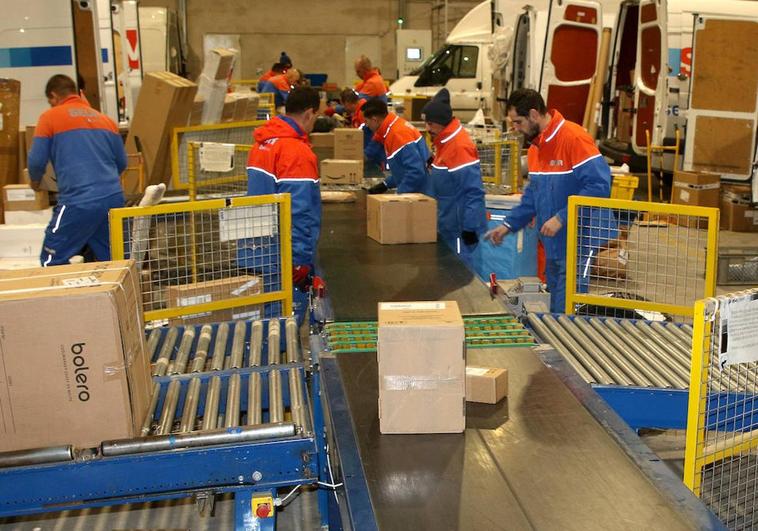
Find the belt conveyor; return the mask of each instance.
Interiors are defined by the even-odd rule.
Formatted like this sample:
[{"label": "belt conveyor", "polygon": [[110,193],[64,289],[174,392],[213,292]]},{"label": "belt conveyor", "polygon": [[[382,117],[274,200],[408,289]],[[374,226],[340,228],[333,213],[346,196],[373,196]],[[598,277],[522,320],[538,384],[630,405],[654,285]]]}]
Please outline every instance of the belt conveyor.
[{"label": "belt conveyor", "polygon": [[[721,528],[720,523],[579,377],[556,351],[543,345],[468,349],[468,364],[509,369],[508,398],[497,405],[467,404],[467,426],[464,434],[414,435],[383,435],[379,433],[377,371],[372,325],[356,321],[376,321],[378,301],[456,300],[464,316],[473,318],[503,314],[503,304],[490,298],[487,288],[443,244],[383,246],[366,238],[365,203],[360,195],[356,204],[324,204],[319,265],[327,281],[336,323],[327,326],[319,360],[332,449],[344,484],[344,527],[369,531],[373,529],[664,529]],[[364,334],[355,344],[341,342],[342,334]]]}]

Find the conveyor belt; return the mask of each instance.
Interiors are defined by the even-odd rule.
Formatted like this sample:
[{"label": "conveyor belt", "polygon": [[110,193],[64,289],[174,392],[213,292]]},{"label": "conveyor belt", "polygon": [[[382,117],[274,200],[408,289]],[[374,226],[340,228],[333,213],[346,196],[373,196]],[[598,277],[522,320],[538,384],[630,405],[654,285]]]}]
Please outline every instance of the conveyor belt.
[{"label": "conveyor belt", "polygon": [[326,280],[335,315],[337,321],[375,320],[377,316],[377,302],[382,301],[443,300],[456,300],[463,315],[502,314],[503,308],[499,302],[490,299],[481,281],[443,244],[382,245],[368,238],[366,232],[365,194],[359,191],[357,202],[344,204],[323,204],[322,225],[318,254],[318,264]]}]

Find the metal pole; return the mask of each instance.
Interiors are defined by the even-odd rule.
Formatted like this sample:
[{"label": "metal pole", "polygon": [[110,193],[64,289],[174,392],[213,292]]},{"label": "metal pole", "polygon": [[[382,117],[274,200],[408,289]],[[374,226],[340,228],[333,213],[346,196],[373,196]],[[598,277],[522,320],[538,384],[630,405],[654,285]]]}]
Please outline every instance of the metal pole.
[{"label": "metal pole", "polygon": [[583,380],[589,383],[596,383],[595,379],[576,359],[572,353],[542,322],[536,315],[529,313],[527,316],[529,323],[542,339],[547,342],[560,352],[569,364],[579,375]]},{"label": "metal pole", "polygon": [[165,376],[174,346],[178,337],[178,329],[175,327],[171,327],[166,334],[158,359],[155,364],[153,369],[152,376]]},{"label": "metal pole", "polygon": [[286,341],[287,363],[295,363],[299,360],[298,335],[298,329],[296,319],[293,317],[288,317],[285,325]]},{"label": "metal pole", "polygon": [[153,420],[157,406],[160,390],[160,384],[156,382],[153,386],[150,404],[143,423],[141,430],[141,435],[145,436],[149,434],[151,430]]},{"label": "metal pole", "polygon": [[215,371],[222,370],[226,353],[226,347],[228,338],[229,328],[228,323],[220,323],[218,327],[216,338],[214,345],[214,349],[211,361],[211,365],[210,370]]},{"label": "metal pole", "polygon": [[226,444],[248,443],[253,441],[270,440],[296,436],[297,431],[294,423],[274,423],[258,426],[216,430],[208,432],[194,432],[190,433],[105,441],[101,445],[101,455],[109,457],[167,450]]},{"label": "metal pole", "polygon": [[559,338],[568,349],[570,349],[579,362],[591,373],[598,383],[603,384],[610,384],[614,383],[612,379],[605,370],[590,357],[585,350],[580,347],[561,327],[555,319],[551,315],[545,314],[543,317],[543,321],[548,328]]},{"label": "metal pole", "polygon": [[16,467],[21,466],[29,466],[70,461],[74,460],[74,451],[73,446],[69,445],[58,446],[20,450],[0,453],[0,468]]}]

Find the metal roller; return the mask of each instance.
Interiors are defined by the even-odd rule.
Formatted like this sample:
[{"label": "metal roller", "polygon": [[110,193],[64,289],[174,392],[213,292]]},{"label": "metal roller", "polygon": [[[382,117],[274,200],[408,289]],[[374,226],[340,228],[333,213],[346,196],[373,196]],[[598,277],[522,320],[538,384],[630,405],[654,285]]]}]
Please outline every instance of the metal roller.
[{"label": "metal roller", "polygon": [[635,325],[628,321],[622,321],[621,327],[631,336],[646,348],[650,352],[657,357],[658,365],[664,364],[679,377],[683,388],[689,386],[689,369],[684,367],[670,356],[667,351],[663,349],[652,339],[648,337],[638,329]]},{"label": "metal roller", "polygon": [[159,328],[155,328],[150,332],[146,346],[146,350],[148,355],[148,359],[151,360],[154,358],[159,340],[160,340],[161,332]]},{"label": "metal roller", "polygon": [[232,368],[237,369],[243,366],[246,332],[246,325],[245,321],[238,321],[235,325],[231,353],[226,364],[225,368]]},{"label": "metal roller", "polygon": [[157,406],[160,390],[160,384],[156,382],[153,385],[151,399],[141,430],[141,435],[145,436],[149,434],[151,430],[153,420]]},{"label": "metal roller", "polygon": [[157,435],[164,435],[170,433],[172,428],[179,397],[179,393],[181,384],[177,379],[169,383],[165,398],[164,399],[163,408],[156,432]]},{"label": "metal roller", "polygon": [[618,323],[610,319],[604,322],[609,330],[627,345],[631,348],[654,370],[662,377],[666,383],[663,387],[685,388],[687,384],[677,373],[673,371],[667,366],[658,362],[657,357],[649,352],[649,349],[632,335],[626,332]]},{"label": "metal roller", "polygon": [[58,446],[28,449],[5,452],[0,453],[0,468],[37,465],[70,461],[74,460],[74,448],[69,444],[64,446]]},{"label": "metal roller", "polygon": [[226,408],[224,418],[224,427],[229,428],[239,426],[240,406],[241,378],[240,374],[232,374],[229,378],[228,382],[227,393]]},{"label": "metal roller", "polygon": [[197,409],[199,402],[199,398],[201,386],[201,380],[195,376],[189,383],[184,403],[180,425],[180,432],[185,433],[193,430],[196,421]]},{"label": "metal roller", "polygon": [[210,380],[207,389],[202,426],[202,430],[211,430],[216,429],[218,416],[219,399],[221,384],[221,378],[218,376],[213,376]]},{"label": "metal roller", "polygon": [[295,363],[299,361],[298,336],[298,328],[296,320],[293,316],[286,319],[285,325],[286,341],[287,363]]},{"label": "metal roller", "polygon": [[279,319],[275,318],[268,321],[268,364],[271,365],[279,364],[281,359],[280,354],[280,324]]},{"label": "metal roller", "polygon": [[249,373],[247,405],[247,425],[256,425],[262,423],[262,395],[261,374],[257,372]]},{"label": "metal roller", "polygon": [[670,328],[670,331],[679,338],[686,344],[689,345],[690,350],[693,339],[691,334],[689,334],[682,329],[684,327],[677,326],[673,324],[669,327],[667,326],[666,328]]},{"label": "metal roller", "polygon": [[676,344],[667,340],[660,334],[651,328],[646,322],[638,321],[635,326],[642,334],[651,340],[661,349],[671,355],[668,359],[676,361],[686,372],[689,376],[690,366],[690,357],[679,349]]},{"label": "metal roller", "polygon": [[190,372],[195,373],[204,371],[213,330],[211,325],[205,324],[201,329],[200,334],[190,368]]},{"label": "metal roller", "polygon": [[645,363],[641,357],[636,354],[637,353],[611,332],[603,323],[600,319],[592,318],[589,321],[590,326],[596,331],[610,344],[623,355],[628,362],[633,365],[656,387],[671,387],[671,383],[657,372],[651,368],[649,364]]},{"label": "metal roller", "polygon": [[303,398],[302,391],[302,380],[300,370],[296,368],[291,368],[288,372],[290,399],[290,407],[292,419],[299,428],[305,432],[309,431],[309,426],[307,421],[308,417]]},{"label": "metal roller", "polygon": [[592,383],[596,383],[594,377],[575,359],[573,354],[542,322],[535,314],[527,314],[527,319],[532,327],[544,341],[549,343],[562,354],[564,358],[579,375],[583,379],[587,382]]},{"label": "metal roller", "polygon": [[255,366],[260,366],[262,359],[263,329],[263,324],[261,320],[256,320],[251,325],[250,355],[249,356],[248,365],[252,367]]},{"label": "metal roller", "polygon": [[210,370],[213,371],[223,370],[224,361],[229,330],[229,323],[220,323],[218,326],[211,363]]},{"label": "metal roller", "polygon": [[282,422],[284,417],[284,409],[281,376],[280,371],[276,369],[272,369],[269,373],[269,422]]},{"label": "metal roller", "polygon": [[587,320],[582,318],[577,318],[573,321],[595,345],[606,353],[620,369],[624,371],[631,380],[634,385],[647,387],[653,384],[644,373],[628,360],[624,353],[620,351],[612,344],[608,342],[594,329],[591,326]]},{"label": "metal roller", "polygon": [[108,457],[169,450],[225,444],[235,444],[248,443],[254,441],[271,440],[296,436],[297,431],[294,423],[280,423],[230,429],[213,430],[209,432],[200,432],[107,441],[101,443],[101,455]]},{"label": "metal roller", "polygon": [[180,344],[173,366],[173,371],[169,372],[169,374],[181,374],[185,373],[191,350],[191,348],[195,338],[195,329],[191,327],[187,327],[184,331]]},{"label": "metal roller", "polygon": [[171,327],[166,334],[159,356],[153,368],[152,376],[164,376],[166,373],[174,346],[178,337],[178,329],[175,327]]},{"label": "metal roller", "polygon": [[630,385],[634,383],[625,372],[616,365],[613,353],[607,354],[605,345],[595,343],[583,333],[583,331],[570,319],[564,315],[558,318],[558,322],[599,365],[604,368],[610,377],[617,383],[623,385]]},{"label": "metal roller", "polygon": [[571,337],[551,315],[543,314],[543,321],[548,328],[560,339],[567,348],[571,350],[576,358],[594,377],[597,383],[604,384],[612,384],[613,380],[603,368],[580,346]]}]

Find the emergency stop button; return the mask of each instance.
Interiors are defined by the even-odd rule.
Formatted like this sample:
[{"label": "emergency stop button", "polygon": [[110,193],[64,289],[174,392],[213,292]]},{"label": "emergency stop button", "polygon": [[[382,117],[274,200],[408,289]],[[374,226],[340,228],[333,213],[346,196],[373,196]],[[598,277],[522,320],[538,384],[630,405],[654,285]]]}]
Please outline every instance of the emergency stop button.
[{"label": "emergency stop button", "polygon": [[272,495],[259,496],[261,495],[252,497],[252,506],[253,514],[258,518],[272,518],[274,515],[274,501]]},{"label": "emergency stop button", "polygon": [[266,518],[270,515],[271,511],[270,505],[266,504],[261,504],[257,507],[256,512],[256,516],[260,518]]}]

